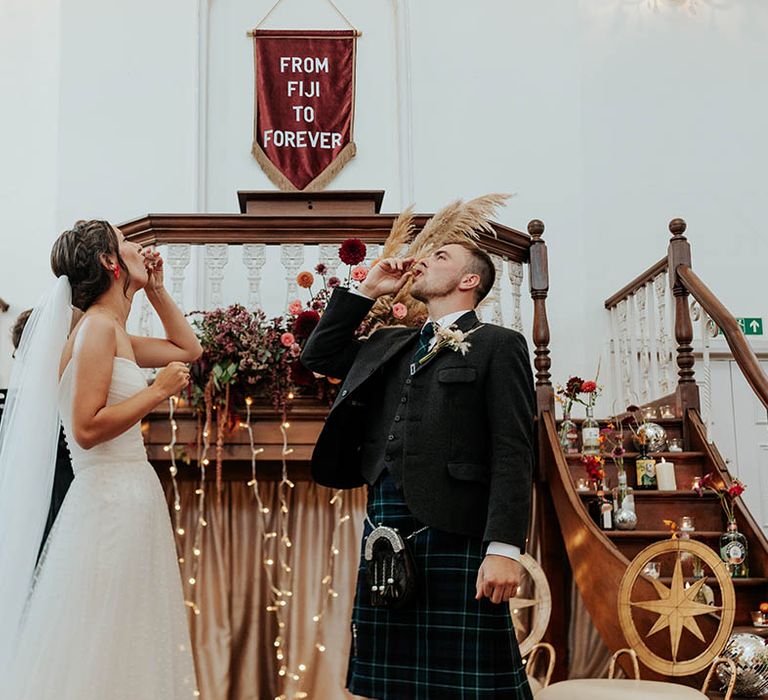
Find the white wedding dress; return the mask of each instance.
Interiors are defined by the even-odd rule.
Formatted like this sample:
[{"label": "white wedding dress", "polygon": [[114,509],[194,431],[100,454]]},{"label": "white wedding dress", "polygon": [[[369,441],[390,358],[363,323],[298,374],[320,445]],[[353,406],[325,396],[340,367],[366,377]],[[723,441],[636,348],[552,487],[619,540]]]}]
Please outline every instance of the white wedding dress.
[{"label": "white wedding dress", "polygon": [[[169,513],[159,480],[147,460],[139,423],[114,439],[84,451],[72,438],[72,374],[68,365],[60,380],[58,400],[75,476],[44,549],[27,606],[11,678],[12,700],[187,700],[198,696],[182,589]],[[123,401],[147,386],[141,370],[131,360],[115,358],[107,405]]]}]

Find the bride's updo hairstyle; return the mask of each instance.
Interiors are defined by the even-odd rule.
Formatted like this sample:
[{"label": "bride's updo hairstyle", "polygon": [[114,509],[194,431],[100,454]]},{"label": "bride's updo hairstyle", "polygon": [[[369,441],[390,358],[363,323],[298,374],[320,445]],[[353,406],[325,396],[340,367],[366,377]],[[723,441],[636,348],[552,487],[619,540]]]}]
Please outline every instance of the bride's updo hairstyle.
[{"label": "bride's updo hairstyle", "polygon": [[130,276],[124,261],[119,253],[119,244],[115,231],[107,221],[99,220],[81,220],[76,222],[73,228],[62,233],[54,243],[51,254],[51,267],[57,278],[66,275],[69,279],[72,290],[72,304],[84,312],[103,294],[109,289],[114,277],[113,271],[106,268],[102,261],[104,257],[111,255],[115,257],[124,279],[123,289],[126,294],[130,284]]}]

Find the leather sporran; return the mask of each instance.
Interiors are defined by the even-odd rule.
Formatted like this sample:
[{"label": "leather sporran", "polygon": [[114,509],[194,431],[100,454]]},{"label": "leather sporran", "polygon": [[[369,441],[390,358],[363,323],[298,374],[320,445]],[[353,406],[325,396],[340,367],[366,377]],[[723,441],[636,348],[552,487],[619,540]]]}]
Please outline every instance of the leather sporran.
[{"label": "leather sporran", "polygon": [[378,525],[368,537],[365,546],[366,578],[370,593],[370,603],[374,607],[393,609],[401,608],[415,598],[417,589],[417,574],[413,555],[406,542],[396,529]]}]

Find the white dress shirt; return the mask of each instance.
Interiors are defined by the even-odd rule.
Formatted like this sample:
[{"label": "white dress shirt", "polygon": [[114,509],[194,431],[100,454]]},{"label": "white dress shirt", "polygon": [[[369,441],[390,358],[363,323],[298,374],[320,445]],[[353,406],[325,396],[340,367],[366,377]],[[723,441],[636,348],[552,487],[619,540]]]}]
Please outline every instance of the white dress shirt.
[{"label": "white dress shirt", "polygon": [[[519,561],[521,554],[520,548],[514,545],[509,544],[496,541],[491,541],[487,547],[486,554],[502,556]],[[457,321],[460,317],[474,309],[465,309],[447,314],[436,321],[437,325],[442,328],[446,328]],[[437,336],[432,338],[428,347],[430,351],[437,341]],[[367,298],[370,298],[360,292],[352,287],[351,292]],[[429,318],[427,322],[432,321]]]}]

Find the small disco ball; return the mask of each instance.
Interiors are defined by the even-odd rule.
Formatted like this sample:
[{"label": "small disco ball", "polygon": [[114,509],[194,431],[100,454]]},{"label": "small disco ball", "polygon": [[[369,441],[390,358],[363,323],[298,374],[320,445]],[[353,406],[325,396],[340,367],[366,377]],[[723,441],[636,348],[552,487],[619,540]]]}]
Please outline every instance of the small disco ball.
[{"label": "small disco ball", "polygon": [[[649,422],[644,422],[639,426],[638,431],[641,430],[645,432],[647,448],[650,453],[662,451],[667,444],[667,434],[665,429],[661,426],[655,423]],[[635,435],[633,435],[633,441],[638,450],[640,446],[639,441]]]},{"label": "small disco ball", "polygon": [[[736,681],[734,687],[734,695],[742,697],[760,697],[768,691],[768,647],[760,636],[748,633],[739,633],[731,636],[721,656],[732,659],[736,666]],[[717,670],[717,678],[726,686],[730,681],[731,675],[730,668],[722,663]]]}]

